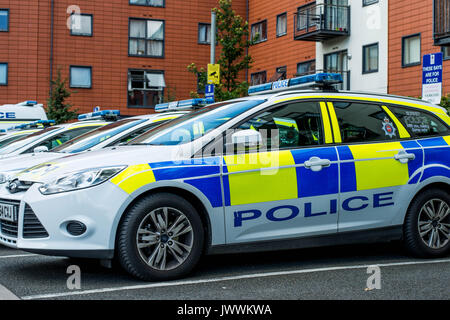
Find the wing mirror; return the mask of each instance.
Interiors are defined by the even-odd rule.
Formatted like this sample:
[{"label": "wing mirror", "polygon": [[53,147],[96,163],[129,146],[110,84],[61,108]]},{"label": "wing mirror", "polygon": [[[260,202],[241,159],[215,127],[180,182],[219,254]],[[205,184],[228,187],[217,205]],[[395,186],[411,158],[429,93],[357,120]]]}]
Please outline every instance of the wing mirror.
[{"label": "wing mirror", "polygon": [[33,149],[34,154],[35,153],[49,152],[47,151],[49,151],[48,147],[44,146],[39,146]]},{"label": "wing mirror", "polygon": [[237,145],[247,147],[253,147],[261,145],[263,141],[262,136],[258,131],[251,129],[247,129],[245,130],[238,131],[234,133],[233,133],[231,137],[232,143],[233,145]]}]

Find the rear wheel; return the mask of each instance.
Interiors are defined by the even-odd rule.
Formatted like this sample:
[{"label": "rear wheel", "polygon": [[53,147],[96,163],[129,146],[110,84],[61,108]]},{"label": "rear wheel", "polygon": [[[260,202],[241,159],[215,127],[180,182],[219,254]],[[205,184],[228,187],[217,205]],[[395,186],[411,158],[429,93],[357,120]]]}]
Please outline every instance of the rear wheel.
[{"label": "rear wheel", "polygon": [[184,276],[194,268],[201,256],[204,240],[204,233],[201,220],[195,208],[185,199],[173,194],[163,193],[148,196],[140,200],[129,209],[120,226],[118,236],[118,256],[120,263],[125,270],[138,278],[146,280],[167,280]]},{"label": "rear wheel", "polygon": [[407,249],[415,255],[421,257],[435,257],[442,256],[450,251],[450,195],[446,191],[438,189],[429,189],[417,196],[413,201],[409,209],[405,220],[404,231],[405,242]]}]

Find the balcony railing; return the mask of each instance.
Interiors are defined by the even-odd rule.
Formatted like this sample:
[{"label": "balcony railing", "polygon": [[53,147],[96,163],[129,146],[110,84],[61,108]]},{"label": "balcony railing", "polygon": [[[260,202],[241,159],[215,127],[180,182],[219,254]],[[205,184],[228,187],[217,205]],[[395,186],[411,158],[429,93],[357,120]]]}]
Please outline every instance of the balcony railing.
[{"label": "balcony railing", "polygon": [[298,12],[294,14],[294,40],[313,41],[323,41],[341,36],[348,36],[350,33],[350,6],[346,6],[323,4],[317,4],[309,5],[299,8]]},{"label": "balcony railing", "polygon": [[434,39],[435,45],[450,45],[450,2],[447,0],[434,0]]}]

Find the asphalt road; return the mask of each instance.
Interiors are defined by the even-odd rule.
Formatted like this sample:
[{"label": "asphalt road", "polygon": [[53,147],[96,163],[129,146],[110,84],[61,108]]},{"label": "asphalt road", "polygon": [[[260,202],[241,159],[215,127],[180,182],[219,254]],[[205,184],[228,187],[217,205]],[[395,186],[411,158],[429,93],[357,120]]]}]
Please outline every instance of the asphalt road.
[{"label": "asphalt road", "polygon": [[[212,256],[204,257],[196,271],[189,277],[176,281],[160,283],[152,283],[135,280],[118,268],[108,269],[101,267],[96,261],[76,260],[64,258],[35,255],[0,246],[0,298],[18,298],[27,300],[42,299],[143,299],[150,300],[165,299],[176,300],[215,299],[250,300],[267,299],[438,299],[450,300],[450,256],[432,260],[421,260],[408,256],[399,243],[320,248],[257,254]],[[81,289],[69,290],[67,286],[68,275],[67,268],[71,265],[79,265],[81,273]],[[367,273],[367,266],[379,266],[381,289],[367,289],[367,280],[373,273]]]}]

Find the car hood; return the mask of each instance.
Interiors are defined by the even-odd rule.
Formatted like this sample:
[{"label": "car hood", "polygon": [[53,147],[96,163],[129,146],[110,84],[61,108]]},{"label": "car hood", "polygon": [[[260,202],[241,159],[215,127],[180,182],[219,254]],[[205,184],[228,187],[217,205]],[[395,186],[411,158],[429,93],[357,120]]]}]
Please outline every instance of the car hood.
[{"label": "car hood", "polygon": [[60,153],[46,152],[40,153],[33,153],[18,155],[4,159],[0,159],[0,173],[6,174],[10,174],[18,172],[37,165],[41,163],[50,161],[65,156],[65,155]]},{"label": "car hood", "polygon": [[128,166],[146,163],[184,159],[182,149],[176,146],[146,146],[125,146],[105,148],[105,149],[77,154],[67,156],[54,160],[42,163],[36,166],[23,171],[17,176],[19,180],[24,181],[46,183],[70,173],[92,168],[115,166]]}]

